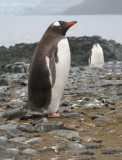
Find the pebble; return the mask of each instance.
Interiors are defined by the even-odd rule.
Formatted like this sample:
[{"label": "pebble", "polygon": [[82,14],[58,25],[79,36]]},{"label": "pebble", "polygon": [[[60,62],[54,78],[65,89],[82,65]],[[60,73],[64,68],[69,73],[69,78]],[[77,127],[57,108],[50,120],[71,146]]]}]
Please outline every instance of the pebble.
[{"label": "pebble", "polygon": [[53,121],[55,122],[43,123],[39,123],[35,125],[35,131],[47,132],[55,130],[58,130],[63,128],[63,122],[57,122]]},{"label": "pebble", "polygon": [[[1,78],[9,82],[9,86],[0,86],[0,160],[8,159],[13,160],[17,159],[30,160],[33,155],[37,155],[46,159],[43,155],[50,155],[51,153],[50,159],[62,159],[62,155],[68,159],[79,160],[91,160],[96,158],[98,154],[105,159],[115,158],[121,159],[122,155],[122,149],[119,145],[115,147],[106,145],[102,136],[98,134],[102,129],[106,131],[104,136],[116,136],[115,140],[113,138],[113,143],[115,142],[116,138],[121,139],[122,136],[116,127],[114,128],[105,125],[114,122],[118,122],[117,124],[119,125],[121,113],[120,107],[121,107],[122,80],[121,73],[122,63],[114,62],[107,62],[102,69],[94,70],[90,69],[89,66],[76,66],[72,67],[70,72],[69,79],[62,98],[59,109],[59,113],[61,113],[61,117],[56,119],[50,118],[46,118],[43,113],[33,112],[28,112],[28,114],[22,116],[20,120],[6,121],[6,119],[8,116],[16,111],[25,104],[26,104],[28,95],[27,86],[25,82],[25,73],[10,75],[12,74],[4,74]],[[93,135],[90,134],[90,130],[94,130]],[[55,141],[51,141],[52,135]],[[37,149],[33,149],[37,146],[39,147]],[[116,74],[118,70],[120,73]],[[76,122],[74,125],[74,121]]]},{"label": "pebble", "polygon": [[87,149],[82,149],[80,152],[81,155],[85,154],[88,155],[93,155],[97,152],[95,150]]},{"label": "pebble", "polygon": [[94,144],[90,143],[86,145],[86,148],[89,149],[93,149],[96,148],[94,149],[100,148],[103,146],[100,144]]},{"label": "pebble", "polygon": [[52,134],[53,134],[66,137],[66,138],[71,139],[73,137],[79,137],[79,132],[68,130],[64,130],[60,129],[62,130],[56,130],[49,132]]},{"label": "pebble", "polygon": [[113,134],[117,131],[116,130],[112,130],[107,133],[108,134]]},{"label": "pebble", "polygon": [[28,148],[24,150],[23,153],[27,154],[31,154],[32,155],[37,153],[37,151],[30,148]]},{"label": "pebble", "polygon": [[80,118],[85,116],[83,114],[75,113],[66,113],[68,114],[63,114],[62,113],[61,118],[79,118],[80,116]]},{"label": "pebble", "polygon": [[20,125],[16,127],[18,128],[16,129],[18,129],[22,131],[32,132],[36,130],[35,129],[32,125]]},{"label": "pebble", "polygon": [[32,144],[39,143],[43,141],[43,139],[41,138],[35,137],[37,138],[33,138],[25,142],[25,144]]},{"label": "pebble", "polygon": [[101,150],[103,155],[104,154],[113,154],[114,152],[114,148],[112,147],[106,147],[108,148],[102,148]]},{"label": "pebble", "polygon": [[68,144],[69,147],[73,149],[79,149],[84,148],[84,145],[80,144],[75,142],[69,141]]}]

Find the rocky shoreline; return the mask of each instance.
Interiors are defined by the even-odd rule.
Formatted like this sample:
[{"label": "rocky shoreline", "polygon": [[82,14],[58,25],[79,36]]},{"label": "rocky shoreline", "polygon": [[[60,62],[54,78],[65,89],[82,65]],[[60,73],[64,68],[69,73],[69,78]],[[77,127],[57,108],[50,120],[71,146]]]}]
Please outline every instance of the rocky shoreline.
[{"label": "rocky shoreline", "polygon": [[[70,47],[72,56],[71,54],[72,59],[71,60],[71,64],[72,66],[83,65],[88,65],[88,60],[91,50],[92,47],[94,43],[99,43],[103,49],[106,63],[108,61],[113,61],[115,60],[122,61],[122,45],[118,43],[113,40],[108,40],[100,38],[102,37],[96,36],[89,37],[83,36],[85,37],[68,37]],[[15,46],[11,46],[8,48],[7,48],[3,46],[0,47],[0,74],[2,74],[4,72],[9,72],[9,70],[13,65],[13,64],[17,62],[21,62],[30,63],[31,58],[37,45],[37,43],[29,44],[22,43],[20,44],[16,44]],[[8,65],[9,63],[9,66],[5,66]],[[8,68],[8,70],[5,69]],[[20,67],[21,69],[21,64]],[[26,66],[25,67],[26,69]]]},{"label": "rocky shoreline", "polygon": [[37,160],[53,160],[51,159],[60,160],[89,160],[93,159],[100,160],[118,160],[122,158],[122,146],[120,142],[122,138],[121,126],[122,122],[122,61],[113,61],[109,62],[106,62],[104,67],[101,69],[90,69],[89,66],[77,65],[71,67],[69,79],[60,104],[59,111],[62,115],[61,118],[47,118],[41,113],[28,111],[28,113],[20,119],[16,119],[12,121],[7,121],[8,115],[16,111],[26,103],[27,99],[27,86],[25,82],[27,80],[27,76],[25,72],[17,73],[8,73],[1,75],[0,79],[4,79],[0,87],[0,160]]}]

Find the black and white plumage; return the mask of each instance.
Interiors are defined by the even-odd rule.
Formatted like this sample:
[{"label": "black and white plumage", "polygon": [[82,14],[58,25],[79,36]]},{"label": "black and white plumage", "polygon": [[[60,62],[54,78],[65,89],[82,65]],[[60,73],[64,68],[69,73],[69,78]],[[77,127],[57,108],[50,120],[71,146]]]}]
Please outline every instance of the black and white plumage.
[{"label": "black and white plumage", "polygon": [[59,106],[60,100],[65,86],[67,81],[70,67],[70,50],[67,38],[65,36],[66,32],[70,27],[76,23],[75,21],[73,22],[72,22],[59,21],[52,23],[46,31],[38,45],[36,49],[32,58],[32,59],[29,72],[28,87],[28,100],[27,105],[31,110],[38,111],[46,111],[46,113],[52,113],[57,111]]},{"label": "black and white plumage", "polygon": [[90,68],[102,68],[104,65],[104,56],[102,46],[101,48],[100,44],[96,43],[95,45],[94,43],[92,50],[91,51],[91,55],[89,59],[89,62]]}]

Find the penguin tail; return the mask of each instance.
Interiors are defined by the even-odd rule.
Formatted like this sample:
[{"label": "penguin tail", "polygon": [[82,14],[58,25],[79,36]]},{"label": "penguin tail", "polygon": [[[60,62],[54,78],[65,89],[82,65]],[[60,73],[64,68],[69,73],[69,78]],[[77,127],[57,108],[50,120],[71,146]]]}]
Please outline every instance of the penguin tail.
[{"label": "penguin tail", "polygon": [[24,106],[24,107],[13,113],[8,115],[7,118],[7,120],[11,120],[22,117],[22,116],[26,115],[27,111],[27,105]]}]

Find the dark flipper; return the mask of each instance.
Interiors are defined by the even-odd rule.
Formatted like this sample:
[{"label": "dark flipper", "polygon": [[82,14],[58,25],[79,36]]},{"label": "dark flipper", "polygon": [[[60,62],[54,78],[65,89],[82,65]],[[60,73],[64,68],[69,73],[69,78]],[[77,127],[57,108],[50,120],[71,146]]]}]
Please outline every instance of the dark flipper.
[{"label": "dark flipper", "polygon": [[54,55],[50,58],[49,65],[51,73],[52,84],[52,88],[54,86],[56,77],[56,71],[55,64],[55,60]]},{"label": "dark flipper", "polygon": [[24,107],[13,113],[9,115],[8,116],[7,120],[10,120],[22,117],[22,116],[26,115],[27,111],[27,106],[24,106]]}]

